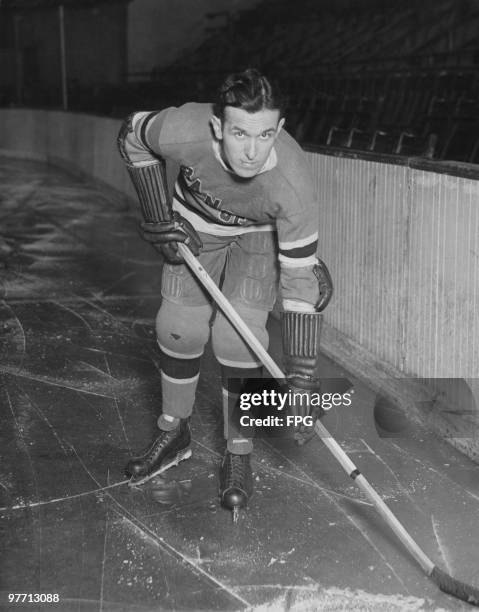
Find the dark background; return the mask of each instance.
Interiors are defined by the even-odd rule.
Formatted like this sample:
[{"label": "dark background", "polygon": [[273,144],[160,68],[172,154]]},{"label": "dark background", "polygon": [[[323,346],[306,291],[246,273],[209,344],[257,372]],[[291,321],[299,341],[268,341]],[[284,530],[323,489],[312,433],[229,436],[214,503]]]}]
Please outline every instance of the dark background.
[{"label": "dark background", "polygon": [[59,108],[121,118],[136,109],[155,109],[190,101],[211,101],[214,89],[227,73],[253,65],[279,81],[288,101],[287,128],[302,143],[476,163],[479,159],[478,97],[479,29],[479,2],[475,0],[399,1],[391,0],[296,0],[138,0],[3,0],[0,4],[0,105]]}]

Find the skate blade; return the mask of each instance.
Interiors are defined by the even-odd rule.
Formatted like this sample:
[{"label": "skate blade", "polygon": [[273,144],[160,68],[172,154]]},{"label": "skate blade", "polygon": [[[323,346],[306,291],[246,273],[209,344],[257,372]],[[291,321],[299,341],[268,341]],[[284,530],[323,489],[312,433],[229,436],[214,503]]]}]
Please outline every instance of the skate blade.
[{"label": "skate blade", "polygon": [[232,522],[235,527],[243,524],[246,519],[248,514],[247,510],[247,506],[235,506],[231,511]]},{"label": "skate blade", "polygon": [[182,461],[190,458],[192,454],[191,448],[190,450],[189,448],[178,453],[175,458],[170,461],[171,462],[165,464],[159,469],[146,476],[142,477],[136,479],[132,477],[128,483],[128,486],[132,488],[138,488],[155,477],[161,474],[170,468],[178,465]]}]

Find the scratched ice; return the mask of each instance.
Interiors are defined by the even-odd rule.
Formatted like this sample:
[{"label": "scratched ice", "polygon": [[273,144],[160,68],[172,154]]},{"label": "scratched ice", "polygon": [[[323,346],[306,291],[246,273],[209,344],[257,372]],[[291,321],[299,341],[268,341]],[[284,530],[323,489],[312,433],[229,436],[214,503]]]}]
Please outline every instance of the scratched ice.
[{"label": "scratched ice", "polygon": [[[156,253],[137,238],[135,209],[115,194],[40,163],[1,158],[0,163],[0,415],[0,514],[6,528],[2,533],[2,590],[60,592],[66,609],[89,610],[263,609],[396,610],[467,609],[439,592],[406,554],[371,506],[316,438],[302,449],[272,440],[257,440],[254,453],[255,492],[248,511],[234,527],[229,514],[218,507],[217,470],[222,451],[220,374],[209,347],[205,355],[193,420],[193,458],[167,474],[167,490],[188,482],[174,500],[161,505],[146,491],[130,491],[122,469],[131,453],[144,447],[152,436],[162,401],[153,323],[160,299],[160,267]],[[372,420],[371,393],[363,391],[355,414],[332,414],[327,417],[341,443],[428,555],[461,580],[474,582],[478,561],[475,537],[479,513],[477,466],[423,430],[406,440],[378,438]],[[277,341],[278,329],[272,322],[272,339]]]}]

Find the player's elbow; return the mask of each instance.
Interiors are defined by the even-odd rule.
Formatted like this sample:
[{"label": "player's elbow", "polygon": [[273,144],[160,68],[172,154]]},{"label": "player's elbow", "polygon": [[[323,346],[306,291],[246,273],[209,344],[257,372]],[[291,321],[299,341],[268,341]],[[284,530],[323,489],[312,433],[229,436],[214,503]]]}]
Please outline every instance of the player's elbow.
[{"label": "player's elbow", "polygon": [[117,145],[121,156],[126,163],[132,165],[148,163],[152,161],[154,157],[143,135],[146,127],[145,123],[154,113],[137,112],[133,112],[124,120],[120,128],[117,140]]},{"label": "player's elbow", "polygon": [[117,141],[117,145],[119,152],[123,159],[126,163],[131,163],[131,159],[129,154],[128,139],[133,132],[133,119],[136,113],[131,113],[122,123],[118,134]]}]

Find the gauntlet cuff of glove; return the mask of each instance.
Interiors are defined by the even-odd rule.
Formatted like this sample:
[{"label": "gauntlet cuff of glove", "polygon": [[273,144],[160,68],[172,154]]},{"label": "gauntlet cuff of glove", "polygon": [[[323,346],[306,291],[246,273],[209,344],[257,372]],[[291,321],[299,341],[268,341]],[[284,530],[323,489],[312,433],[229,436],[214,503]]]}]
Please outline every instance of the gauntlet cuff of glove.
[{"label": "gauntlet cuff of glove", "polygon": [[319,352],[319,341],[322,317],[321,313],[315,312],[311,313],[303,312],[284,311],[281,318],[282,330],[283,352],[287,378],[294,379],[294,385],[306,388],[312,388],[317,382],[316,369]]},{"label": "gauntlet cuff of glove", "polygon": [[158,161],[152,164],[141,166],[137,166],[127,163],[126,167],[139,199],[143,218],[147,222],[161,222],[170,221],[172,217],[169,194],[168,194],[165,164],[163,161]]}]

